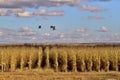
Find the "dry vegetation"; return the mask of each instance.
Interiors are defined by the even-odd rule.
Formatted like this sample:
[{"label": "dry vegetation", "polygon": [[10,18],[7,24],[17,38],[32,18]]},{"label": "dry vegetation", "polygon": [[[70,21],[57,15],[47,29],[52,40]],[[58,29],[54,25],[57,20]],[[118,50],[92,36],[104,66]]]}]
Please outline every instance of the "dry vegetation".
[{"label": "dry vegetation", "polygon": [[104,45],[100,46],[93,44],[95,45],[71,45],[73,46],[65,45],[30,45],[26,44],[28,45],[1,45],[0,48],[0,72],[8,72],[27,71],[32,71],[34,70],[38,72],[60,72],[108,72],[112,71],[119,72],[120,70],[120,46],[108,46]]},{"label": "dry vegetation", "polygon": [[105,47],[85,46],[87,47],[75,46],[54,46],[47,45],[41,46],[34,46],[30,45],[24,46],[26,45],[20,46],[14,46],[10,45],[12,46],[1,46],[0,49],[0,70],[3,71],[14,71],[18,69],[24,70],[39,69],[51,69],[56,72],[86,72],[97,71],[95,72],[103,71],[107,72],[108,71],[119,71],[120,65],[119,67],[120,61],[120,47],[110,46]]}]

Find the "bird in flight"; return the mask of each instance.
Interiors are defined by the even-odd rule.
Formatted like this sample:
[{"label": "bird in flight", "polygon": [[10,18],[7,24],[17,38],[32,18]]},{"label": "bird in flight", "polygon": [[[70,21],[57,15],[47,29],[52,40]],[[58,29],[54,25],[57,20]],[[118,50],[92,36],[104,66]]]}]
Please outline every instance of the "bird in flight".
[{"label": "bird in flight", "polygon": [[55,26],[50,26],[50,29],[55,30],[56,30]]},{"label": "bird in flight", "polygon": [[37,27],[39,28],[40,29],[41,29],[41,25]]},{"label": "bird in flight", "polygon": [[[50,29],[55,30],[56,30],[56,26],[51,25],[50,28]],[[38,29],[41,29],[43,27],[40,25],[39,24]]]}]

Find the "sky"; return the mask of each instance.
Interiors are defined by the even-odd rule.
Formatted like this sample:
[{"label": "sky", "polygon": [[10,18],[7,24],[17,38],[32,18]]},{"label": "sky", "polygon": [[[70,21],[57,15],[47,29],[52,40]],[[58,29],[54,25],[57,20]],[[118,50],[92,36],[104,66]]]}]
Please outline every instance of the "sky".
[{"label": "sky", "polygon": [[[120,15],[119,17],[120,11],[120,0],[0,0],[0,43],[44,43],[48,42],[63,43],[80,43],[109,42],[120,42]],[[55,26],[56,30],[49,29],[51,25]],[[41,25],[41,29],[38,28],[39,25]]]}]

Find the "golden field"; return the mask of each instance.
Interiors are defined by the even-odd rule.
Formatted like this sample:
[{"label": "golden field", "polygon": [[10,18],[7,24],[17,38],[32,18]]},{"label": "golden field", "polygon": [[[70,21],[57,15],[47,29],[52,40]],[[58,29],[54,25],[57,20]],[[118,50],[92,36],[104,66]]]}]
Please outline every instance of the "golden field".
[{"label": "golden field", "polygon": [[0,80],[36,80],[67,80],[65,79],[72,80],[120,80],[120,72],[119,74],[120,68],[120,44],[103,44],[105,43],[93,44],[49,44],[45,43],[47,44],[12,44],[8,45],[2,44],[0,46]]}]

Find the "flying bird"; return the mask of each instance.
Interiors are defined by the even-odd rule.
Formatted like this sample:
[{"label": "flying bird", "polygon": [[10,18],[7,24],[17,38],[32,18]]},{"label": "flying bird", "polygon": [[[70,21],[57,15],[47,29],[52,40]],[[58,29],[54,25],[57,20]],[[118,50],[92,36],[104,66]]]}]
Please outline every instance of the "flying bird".
[{"label": "flying bird", "polygon": [[41,25],[37,27],[39,28],[40,29],[41,29]]},{"label": "flying bird", "polygon": [[50,29],[55,30],[56,30],[55,26],[50,26]]}]

